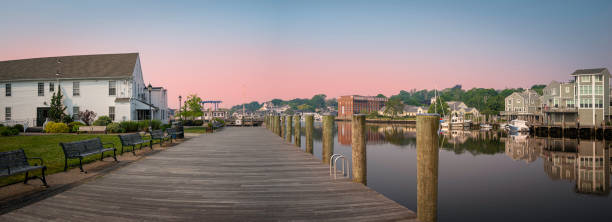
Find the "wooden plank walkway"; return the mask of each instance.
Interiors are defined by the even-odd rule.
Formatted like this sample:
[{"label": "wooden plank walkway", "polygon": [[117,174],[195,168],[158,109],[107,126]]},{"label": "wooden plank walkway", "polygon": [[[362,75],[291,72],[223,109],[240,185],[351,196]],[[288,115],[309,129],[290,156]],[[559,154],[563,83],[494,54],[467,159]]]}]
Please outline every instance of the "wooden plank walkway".
[{"label": "wooden plank walkway", "polygon": [[329,175],[329,168],[319,160],[289,144],[263,128],[228,128],[220,132],[199,136],[170,149],[131,164],[97,179],[25,207],[0,216],[0,221],[46,221],[50,220],[69,221],[163,221],[257,221],[312,220],[375,221],[415,220],[415,213],[363,185],[345,180],[333,180]]}]

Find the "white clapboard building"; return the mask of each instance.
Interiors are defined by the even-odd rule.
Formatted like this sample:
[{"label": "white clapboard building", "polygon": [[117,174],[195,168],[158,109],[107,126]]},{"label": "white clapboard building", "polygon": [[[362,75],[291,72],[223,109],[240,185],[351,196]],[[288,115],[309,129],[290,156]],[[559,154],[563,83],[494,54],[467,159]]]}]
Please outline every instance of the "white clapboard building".
[{"label": "white clapboard building", "polygon": [[19,123],[28,126],[42,126],[48,117],[52,95],[60,89],[64,97],[63,104],[67,107],[66,112],[70,115],[74,116],[78,115],[79,111],[92,110],[99,116],[108,116],[116,122],[127,120],[146,120],[150,118],[150,107],[153,111],[153,118],[168,122],[167,91],[161,87],[152,87],[152,97],[151,102],[153,106],[149,106],[149,93],[143,80],[140,58],[138,53],[128,53],[124,54],[110,54],[67,56],[25,59],[20,60],[0,61],[0,123],[9,124]]}]

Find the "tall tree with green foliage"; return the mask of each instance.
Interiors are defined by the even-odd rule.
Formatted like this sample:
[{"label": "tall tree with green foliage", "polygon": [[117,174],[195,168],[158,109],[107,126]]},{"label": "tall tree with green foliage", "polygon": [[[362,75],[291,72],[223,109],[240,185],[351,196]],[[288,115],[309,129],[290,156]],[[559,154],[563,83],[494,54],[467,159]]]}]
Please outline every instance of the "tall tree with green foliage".
[{"label": "tall tree with green foliage", "polygon": [[48,111],[48,115],[50,120],[56,122],[61,122],[63,118],[66,114],[65,115],[66,106],[64,106],[62,102],[63,100],[63,96],[61,92],[61,90],[57,90],[57,93],[53,93],[51,100],[50,106],[50,110]]},{"label": "tall tree with green foliage", "polygon": [[184,113],[185,117],[191,117],[192,119],[196,117],[204,115],[203,114],[201,102],[203,100],[195,94],[191,94],[193,95],[189,95],[185,102],[186,111]]},{"label": "tall tree with green foliage", "polygon": [[393,117],[394,118],[398,116],[398,114],[402,112],[404,107],[404,105],[400,99],[396,97],[397,98],[392,98],[388,100],[385,104],[385,107],[383,111],[386,115],[389,115]]}]

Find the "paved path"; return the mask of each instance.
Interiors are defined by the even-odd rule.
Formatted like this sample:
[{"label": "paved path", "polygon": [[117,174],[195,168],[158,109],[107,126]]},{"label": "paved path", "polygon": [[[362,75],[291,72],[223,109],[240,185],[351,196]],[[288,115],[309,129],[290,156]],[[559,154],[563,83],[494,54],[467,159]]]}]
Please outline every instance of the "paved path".
[{"label": "paved path", "polygon": [[263,128],[228,128],[218,133],[206,134],[122,168],[102,177],[36,203],[0,216],[0,221],[20,221],[54,220],[67,221],[183,221],[190,220],[201,221],[340,220],[355,221],[378,220],[414,220],[415,216],[413,212],[363,185],[344,180],[333,180],[329,175],[328,166],[306,153],[287,143]]}]

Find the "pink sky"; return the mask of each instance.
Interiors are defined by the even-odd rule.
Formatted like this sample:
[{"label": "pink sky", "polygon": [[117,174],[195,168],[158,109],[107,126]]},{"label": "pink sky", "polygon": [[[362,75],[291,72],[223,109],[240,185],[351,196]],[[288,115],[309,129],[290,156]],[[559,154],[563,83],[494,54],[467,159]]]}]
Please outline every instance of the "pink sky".
[{"label": "pink sky", "polygon": [[590,5],[577,3],[533,4],[525,8],[513,3],[492,3],[488,2],[441,5],[437,3],[404,1],[373,3],[355,3],[340,1],[303,2],[265,1],[218,1],[146,4],[130,1],[121,3],[60,1],[56,2],[11,2],[0,7],[0,60],[91,54],[140,52],[145,82],[168,88],[170,107],[178,107],[178,95],[197,94],[205,100],[223,100],[222,108],[253,101],[263,102],[276,98],[284,99],[307,98],[322,93],[331,98],[349,94],[374,95],[381,93],[388,96],[396,94],[401,90],[445,88],[460,84],[466,89],[477,87],[504,89],[566,80],[576,68],[612,67],[612,17],[612,4]]}]

